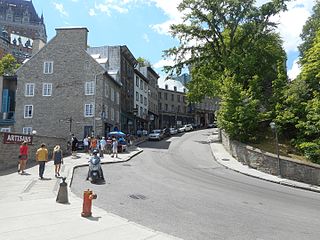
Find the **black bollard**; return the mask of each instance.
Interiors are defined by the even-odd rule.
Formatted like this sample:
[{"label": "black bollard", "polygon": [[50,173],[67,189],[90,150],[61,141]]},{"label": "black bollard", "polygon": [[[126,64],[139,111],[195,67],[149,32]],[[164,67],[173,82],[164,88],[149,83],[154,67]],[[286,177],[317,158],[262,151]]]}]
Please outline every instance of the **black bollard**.
[{"label": "black bollard", "polygon": [[65,182],[66,178],[67,177],[63,177],[61,182],[60,185],[58,193],[56,200],[56,202],[61,203],[69,203],[68,200],[68,196],[67,183]]}]

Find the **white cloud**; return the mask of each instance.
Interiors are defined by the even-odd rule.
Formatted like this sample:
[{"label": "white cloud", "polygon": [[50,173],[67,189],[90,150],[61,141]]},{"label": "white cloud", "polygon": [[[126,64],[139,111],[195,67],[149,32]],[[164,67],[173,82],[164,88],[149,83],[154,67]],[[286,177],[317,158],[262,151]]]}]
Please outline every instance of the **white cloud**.
[{"label": "white cloud", "polygon": [[282,38],[284,42],[284,48],[287,53],[293,51],[297,51],[297,47],[301,42],[300,34],[301,34],[303,26],[308,18],[311,14],[313,0],[297,0],[299,1],[294,1],[288,4],[288,11],[284,12],[277,16],[279,24],[278,29]]},{"label": "white cloud", "polygon": [[299,75],[300,71],[301,71],[300,66],[298,63],[298,58],[294,60],[292,67],[289,71],[288,69],[288,75],[289,79],[293,80]]},{"label": "white cloud", "polygon": [[162,59],[157,62],[158,63],[153,64],[153,67],[157,69],[161,69],[165,66],[172,66],[174,65],[174,61],[171,59]]},{"label": "white cloud", "polygon": [[62,16],[68,17],[70,15],[65,11],[64,6],[62,3],[58,3],[54,2],[53,4],[55,8],[59,11]]},{"label": "white cloud", "polygon": [[150,40],[147,34],[145,33],[143,34],[143,38],[148,44],[150,41]]},{"label": "white cloud", "polygon": [[92,8],[90,9],[89,10],[89,15],[92,16],[96,16],[97,15],[94,9]]}]

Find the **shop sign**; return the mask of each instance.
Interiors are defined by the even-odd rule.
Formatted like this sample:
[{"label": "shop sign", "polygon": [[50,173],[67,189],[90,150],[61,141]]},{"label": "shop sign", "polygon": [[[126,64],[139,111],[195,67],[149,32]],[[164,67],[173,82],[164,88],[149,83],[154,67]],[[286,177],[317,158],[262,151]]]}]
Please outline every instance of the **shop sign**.
[{"label": "shop sign", "polygon": [[25,141],[29,143],[27,144],[32,144],[33,136],[31,135],[16,134],[12,133],[4,133],[3,139],[3,143],[6,144],[20,144]]}]

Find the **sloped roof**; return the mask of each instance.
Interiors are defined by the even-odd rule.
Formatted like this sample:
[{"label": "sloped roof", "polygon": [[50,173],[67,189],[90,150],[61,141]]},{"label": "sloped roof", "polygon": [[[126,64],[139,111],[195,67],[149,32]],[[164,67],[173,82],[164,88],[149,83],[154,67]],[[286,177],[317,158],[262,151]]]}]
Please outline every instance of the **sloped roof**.
[{"label": "sloped roof", "polygon": [[30,22],[33,23],[37,23],[41,22],[41,20],[37,14],[32,2],[33,1],[17,0],[0,0],[0,13],[1,15],[5,15],[6,11],[11,7],[14,16],[20,16],[22,17],[24,12],[25,12],[27,9],[30,15]]}]

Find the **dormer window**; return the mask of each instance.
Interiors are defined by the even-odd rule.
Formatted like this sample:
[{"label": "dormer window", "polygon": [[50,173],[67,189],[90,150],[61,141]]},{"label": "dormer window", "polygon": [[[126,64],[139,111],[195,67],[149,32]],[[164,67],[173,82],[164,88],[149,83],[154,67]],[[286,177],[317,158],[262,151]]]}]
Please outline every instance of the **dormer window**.
[{"label": "dormer window", "polygon": [[165,87],[166,91],[168,89],[168,85],[166,83]]},{"label": "dormer window", "polygon": [[174,91],[177,91],[177,87],[175,85],[174,87]]}]

